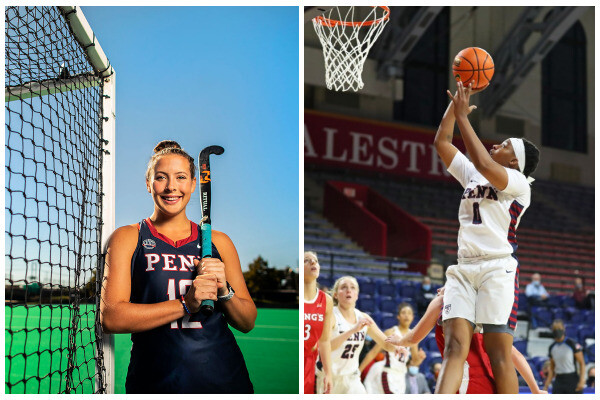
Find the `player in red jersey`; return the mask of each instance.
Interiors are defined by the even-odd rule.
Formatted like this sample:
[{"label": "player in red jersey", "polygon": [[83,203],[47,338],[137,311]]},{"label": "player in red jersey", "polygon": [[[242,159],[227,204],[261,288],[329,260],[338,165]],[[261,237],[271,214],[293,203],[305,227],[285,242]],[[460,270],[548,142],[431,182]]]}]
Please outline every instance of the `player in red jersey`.
[{"label": "player in red jersey", "polygon": [[[497,393],[494,377],[489,357],[485,351],[482,333],[474,333],[464,367],[462,380],[458,394],[492,394]],[[438,323],[443,306],[443,295],[444,289],[442,288],[436,297],[430,303],[426,312],[416,326],[403,336],[393,335],[385,340],[399,346],[408,346],[417,344],[428,335],[435,326],[435,336],[440,353],[444,356],[445,341],[442,326]],[[547,392],[539,389],[530,367],[523,355],[513,346],[512,351],[512,360],[517,370],[524,378],[533,394],[547,394]]]},{"label": "player in red jersey", "polygon": [[333,301],[331,296],[318,289],[316,283],[320,271],[320,267],[316,253],[308,251],[304,253],[304,369],[304,394],[315,394],[315,367],[318,355],[323,365],[324,377],[324,393],[329,393],[331,389],[331,347],[330,336],[332,320]]}]

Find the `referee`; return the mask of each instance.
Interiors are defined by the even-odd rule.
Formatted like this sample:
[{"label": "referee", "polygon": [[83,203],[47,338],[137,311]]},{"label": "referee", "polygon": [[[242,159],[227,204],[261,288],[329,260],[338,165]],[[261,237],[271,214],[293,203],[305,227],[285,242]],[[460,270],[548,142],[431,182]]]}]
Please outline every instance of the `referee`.
[{"label": "referee", "polygon": [[[581,345],[577,343],[573,340],[565,337],[565,329],[562,320],[556,319],[552,325],[552,332],[555,342],[550,345],[549,349],[550,369],[544,385],[544,390],[547,390],[555,375],[555,379],[552,389],[552,394],[572,394],[581,393],[585,385],[585,364]],[[579,372],[577,372],[576,362],[579,366]]]}]

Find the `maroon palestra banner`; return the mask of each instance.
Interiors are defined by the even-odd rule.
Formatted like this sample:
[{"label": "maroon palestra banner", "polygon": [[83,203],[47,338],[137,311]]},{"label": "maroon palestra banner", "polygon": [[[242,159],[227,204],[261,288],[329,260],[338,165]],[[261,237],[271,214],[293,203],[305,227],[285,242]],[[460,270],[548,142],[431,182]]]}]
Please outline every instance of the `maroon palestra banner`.
[{"label": "maroon palestra banner", "polygon": [[[380,122],[308,110],[304,111],[304,159],[306,164],[316,164],[347,169],[372,171],[437,180],[454,180],[446,170],[433,145],[435,130],[408,126],[400,124]],[[452,143],[464,153],[466,148],[460,136],[455,136]]]}]

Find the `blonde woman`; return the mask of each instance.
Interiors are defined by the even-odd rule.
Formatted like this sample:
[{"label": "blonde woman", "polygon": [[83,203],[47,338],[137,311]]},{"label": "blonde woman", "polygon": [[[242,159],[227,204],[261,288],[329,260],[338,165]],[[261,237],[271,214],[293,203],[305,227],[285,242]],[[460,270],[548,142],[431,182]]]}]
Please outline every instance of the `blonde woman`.
[{"label": "blonde woman", "polygon": [[385,342],[386,336],[377,326],[371,317],[355,308],[359,293],[359,286],[357,280],[351,276],[345,276],[338,279],[333,286],[332,294],[334,305],[333,311],[334,321],[331,334],[332,378],[332,388],[331,393],[338,394],[365,394],[366,390],[360,380],[359,363],[359,356],[364,345],[367,334],[386,350],[391,352],[395,351],[396,346]]}]

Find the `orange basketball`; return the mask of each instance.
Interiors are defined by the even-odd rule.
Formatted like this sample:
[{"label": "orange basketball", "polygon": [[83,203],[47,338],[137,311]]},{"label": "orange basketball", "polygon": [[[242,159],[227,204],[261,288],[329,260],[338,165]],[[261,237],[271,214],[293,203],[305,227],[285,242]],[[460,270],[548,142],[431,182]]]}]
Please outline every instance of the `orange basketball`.
[{"label": "orange basketball", "polygon": [[472,89],[478,89],[484,87],[489,83],[494,73],[494,63],[492,58],[488,52],[483,49],[476,47],[470,47],[460,51],[455,57],[453,63],[453,75],[457,81],[461,80],[465,86],[469,85],[472,81],[473,84]]}]

